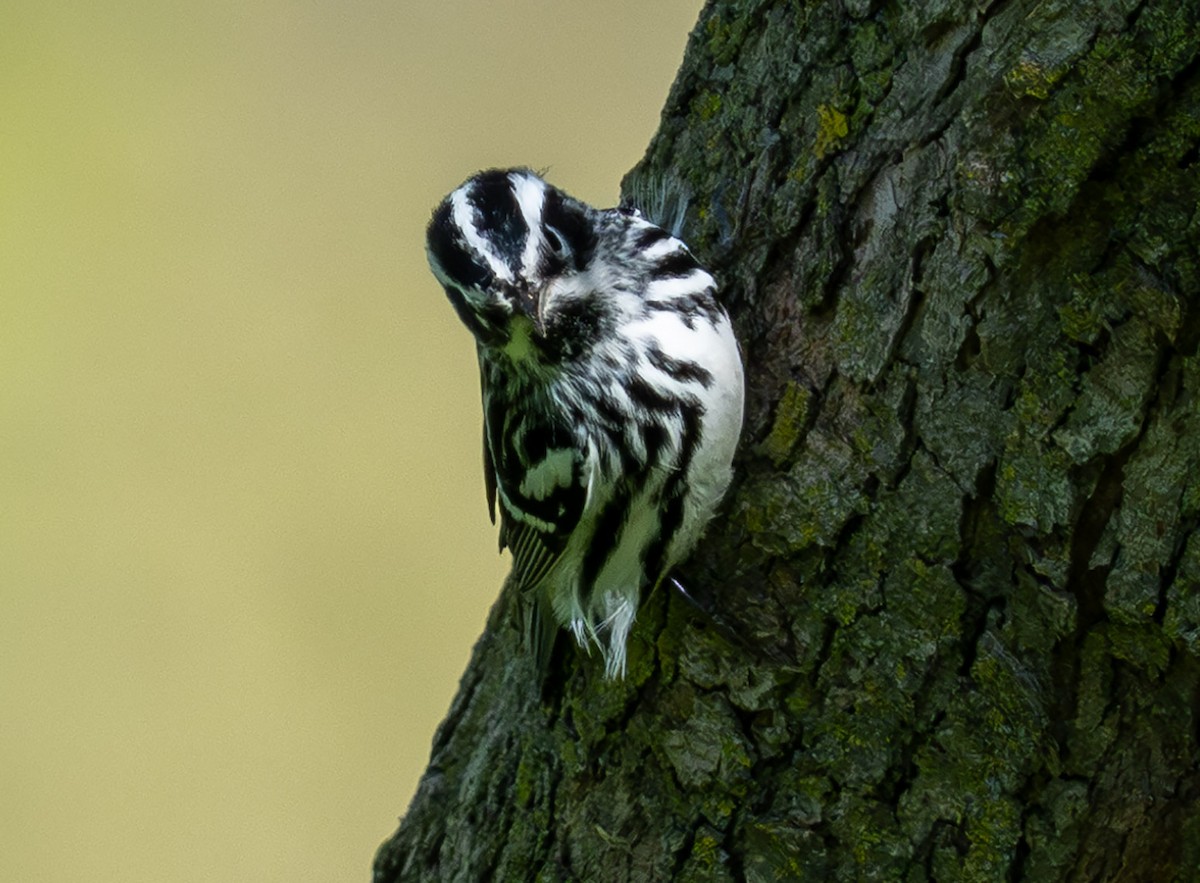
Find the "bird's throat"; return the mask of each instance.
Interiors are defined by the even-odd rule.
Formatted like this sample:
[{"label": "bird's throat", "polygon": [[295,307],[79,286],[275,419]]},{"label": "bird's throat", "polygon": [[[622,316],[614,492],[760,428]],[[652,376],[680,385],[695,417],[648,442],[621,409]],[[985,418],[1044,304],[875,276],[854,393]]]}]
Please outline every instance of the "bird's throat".
[{"label": "bird's throat", "polygon": [[541,363],[541,349],[535,340],[535,331],[532,321],[521,315],[514,315],[510,323],[510,335],[508,341],[503,345],[502,350],[506,357],[516,365],[533,369]]}]

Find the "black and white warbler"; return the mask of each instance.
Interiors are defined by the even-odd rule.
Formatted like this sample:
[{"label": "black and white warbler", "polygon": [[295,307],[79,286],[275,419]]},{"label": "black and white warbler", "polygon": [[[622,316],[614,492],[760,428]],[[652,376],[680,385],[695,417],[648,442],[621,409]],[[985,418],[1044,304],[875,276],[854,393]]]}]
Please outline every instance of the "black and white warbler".
[{"label": "black and white warbler", "polygon": [[631,209],[597,210],[565,194],[526,169],[479,172],[452,192],[435,210],[427,232],[428,261],[459,316],[475,337],[482,381],[486,488],[493,521],[498,498],[501,518],[500,544],[513,552],[513,577],[526,600],[526,639],[544,667],[557,623],[571,630],[581,646],[598,645],[609,677],[624,675],[627,639],[645,586],[654,586],[692,551],[728,485],[743,414],[743,368],[729,319],[715,297],[715,283],[680,240]]}]

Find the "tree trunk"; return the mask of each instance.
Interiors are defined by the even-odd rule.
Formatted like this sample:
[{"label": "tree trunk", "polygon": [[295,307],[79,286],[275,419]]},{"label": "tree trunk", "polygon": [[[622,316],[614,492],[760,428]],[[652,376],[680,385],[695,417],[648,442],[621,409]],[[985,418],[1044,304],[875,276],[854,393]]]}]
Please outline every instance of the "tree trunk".
[{"label": "tree trunk", "polygon": [[433,746],[431,762],[400,828],[377,855],[375,881],[446,880],[1200,880],[1200,47],[1199,0],[881,3],[876,0],[812,0],[802,3],[715,0],[702,13],[655,139],[625,187],[690,194],[685,239],[720,278],[748,361],[748,407],[735,488],[684,579],[714,615],[701,616],[672,592],[653,592],[638,617],[626,680],[606,683],[597,659],[560,646],[555,678],[541,695],[503,592]]}]

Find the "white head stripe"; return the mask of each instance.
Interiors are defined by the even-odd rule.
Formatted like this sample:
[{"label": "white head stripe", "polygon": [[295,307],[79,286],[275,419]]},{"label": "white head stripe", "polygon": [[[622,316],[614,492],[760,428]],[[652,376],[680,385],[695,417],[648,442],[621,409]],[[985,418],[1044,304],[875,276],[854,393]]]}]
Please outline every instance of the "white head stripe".
[{"label": "white head stripe", "polygon": [[546,184],[541,180],[526,174],[514,173],[509,176],[513,191],[529,232],[522,256],[522,273],[527,279],[536,274],[538,260],[538,247],[542,240],[541,229],[541,218],[546,192]]},{"label": "white head stripe", "polygon": [[468,246],[486,259],[489,267],[496,276],[506,281],[512,281],[513,277],[512,271],[493,249],[488,239],[480,235],[475,223],[474,208],[468,200],[465,187],[460,187],[451,196],[454,224],[462,233]]}]

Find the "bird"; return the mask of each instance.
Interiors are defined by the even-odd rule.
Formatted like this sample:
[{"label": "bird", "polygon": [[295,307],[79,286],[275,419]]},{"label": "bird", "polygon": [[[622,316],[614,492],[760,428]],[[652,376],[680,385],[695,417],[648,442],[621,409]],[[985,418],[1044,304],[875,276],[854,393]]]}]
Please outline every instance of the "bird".
[{"label": "bird", "polygon": [[544,673],[559,627],[568,630],[584,650],[599,649],[607,679],[624,677],[628,638],[642,598],[692,553],[729,485],[743,419],[744,371],[739,345],[713,278],[682,241],[629,206],[598,210],[553,186],[527,167],[479,171],[447,195],[433,211],[426,236],[428,262],[458,316],[474,337],[481,378],[485,488],[492,523],[500,515],[499,544],[512,552],[511,579],[519,588],[525,644]]}]

